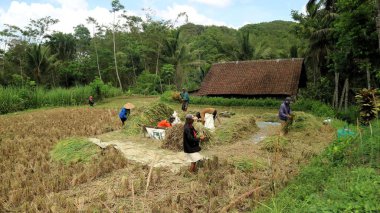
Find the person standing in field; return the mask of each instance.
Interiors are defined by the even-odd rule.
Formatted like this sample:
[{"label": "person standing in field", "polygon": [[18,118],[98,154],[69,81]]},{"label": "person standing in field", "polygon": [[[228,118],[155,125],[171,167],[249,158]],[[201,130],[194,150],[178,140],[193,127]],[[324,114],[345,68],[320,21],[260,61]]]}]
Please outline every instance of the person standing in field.
[{"label": "person standing in field", "polygon": [[287,97],[281,105],[279,111],[279,117],[281,124],[281,129],[280,136],[287,134],[287,130],[285,129],[288,124],[288,123],[292,117],[291,116],[291,107],[290,109],[291,98],[289,97]]},{"label": "person standing in field", "polygon": [[197,132],[194,128],[193,126],[194,118],[193,120],[193,115],[189,114],[187,115],[186,116],[186,121],[184,126],[183,141],[184,152],[186,153],[188,160],[191,164],[190,165],[189,171],[191,172],[195,172],[196,170],[196,165],[199,160],[203,159],[203,157],[199,152],[201,151],[200,142],[204,140],[206,138],[203,136],[197,137]]},{"label": "person standing in field", "polygon": [[91,107],[94,106],[95,102],[94,101],[93,96],[89,96],[88,102]]},{"label": "person standing in field", "polygon": [[130,103],[126,103],[122,108],[119,114],[119,117],[122,123],[122,126],[124,126],[125,122],[128,118],[129,114],[130,116],[131,111],[134,107],[134,105]]},{"label": "person standing in field", "polygon": [[190,100],[189,95],[185,88],[183,88],[181,93],[180,94],[182,101],[182,109],[185,113],[187,111],[188,105]]}]

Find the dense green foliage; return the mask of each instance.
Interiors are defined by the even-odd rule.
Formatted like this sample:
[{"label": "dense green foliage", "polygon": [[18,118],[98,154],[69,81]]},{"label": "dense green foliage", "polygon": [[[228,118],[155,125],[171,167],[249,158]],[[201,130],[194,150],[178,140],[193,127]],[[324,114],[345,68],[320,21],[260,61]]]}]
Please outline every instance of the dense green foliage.
[{"label": "dense green foliage", "polygon": [[116,14],[115,23],[105,26],[100,26],[94,18],[89,17],[87,21],[93,26],[92,33],[82,24],[75,27],[73,33],[51,32],[49,28],[60,20],[47,17],[31,21],[24,29],[16,26],[6,26],[0,33],[0,43],[2,48],[0,52],[0,85],[7,86],[25,86],[31,79],[39,85],[50,87],[69,87],[88,84],[97,77],[105,82],[109,82],[114,86],[130,89],[136,93],[151,94],[161,93],[169,89],[185,87],[192,89],[197,89],[212,64],[223,61],[296,57],[291,52],[291,48],[299,48],[302,44],[298,38],[291,35],[294,22],[276,21],[268,23],[250,24],[238,29],[234,29],[222,26],[205,26],[188,23],[176,28],[172,21],[160,20],[153,20],[153,15],[147,12],[147,19],[128,15],[117,8],[123,8],[119,1],[113,1],[111,12]]},{"label": "dense green foliage", "polygon": [[262,206],[254,212],[322,212],[376,212],[380,210],[380,204],[379,200],[380,194],[380,183],[379,168],[380,162],[380,125],[379,121],[373,121],[373,129],[367,128],[360,130],[362,132],[354,137],[347,137],[340,140],[336,139],[322,155],[318,157],[309,165],[303,169],[298,177],[287,187],[274,198]]},{"label": "dense green foliage", "polygon": [[331,102],[334,107],[339,109],[346,108],[354,102],[354,96],[355,92],[350,88],[356,88],[371,87],[375,88],[379,86],[379,63],[378,34],[376,30],[376,18],[377,14],[376,1],[372,0],[309,0],[306,9],[306,15],[293,10],[293,19],[300,23],[295,26],[295,33],[301,38],[307,40],[307,46],[305,54],[309,79],[311,80],[307,90],[303,91],[303,95],[309,98],[321,100],[325,102]]},{"label": "dense green foliage", "polygon": [[292,104],[291,108],[295,111],[302,111],[309,112],[315,115],[315,116],[326,117],[334,117],[336,113],[332,107],[323,103],[322,102],[310,99],[299,99],[293,104]]},{"label": "dense green foliage", "polygon": [[90,85],[75,87],[67,89],[63,88],[57,88],[48,90],[42,87],[33,86],[17,87],[0,87],[0,114],[2,114],[40,107],[63,106],[77,105],[88,104],[88,96],[94,96],[96,102],[105,97],[113,97],[122,94],[121,90],[105,84],[98,80],[94,80]]}]

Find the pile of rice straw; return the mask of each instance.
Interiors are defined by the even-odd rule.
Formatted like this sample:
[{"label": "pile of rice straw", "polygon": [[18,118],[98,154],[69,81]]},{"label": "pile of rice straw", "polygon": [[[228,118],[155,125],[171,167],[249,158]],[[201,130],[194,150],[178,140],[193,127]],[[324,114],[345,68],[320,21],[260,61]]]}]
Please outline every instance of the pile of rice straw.
[{"label": "pile of rice straw", "polygon": [[[163,142],[162,147],[163,148],[175,151],[183,151],[183,140],[184,124],[180,123],[180,124],[175,125],[171,128],[167,130],[165,134],[165,138]],[[198,136],[205,135],[205,140],[201,142],[208,142],[212,141],[213,137],[213,134],[211,133],[209,129],[205,128],[201,123],[194,123],[194,127],[198,133]],[[201,146],[203,145],[202,143]]]},{"label": "pile of rice straw", "polygon": [[145,107],[135,109],[137,110],[132,110],[132,114],[131,114],[126,122],[125,129],[126,134],[129,135],[136,135],[142,132],[142,126],[155,126],[162,120],[167,119],[173,114],[174,110],[167,105],[162,103],[158,103]]}]

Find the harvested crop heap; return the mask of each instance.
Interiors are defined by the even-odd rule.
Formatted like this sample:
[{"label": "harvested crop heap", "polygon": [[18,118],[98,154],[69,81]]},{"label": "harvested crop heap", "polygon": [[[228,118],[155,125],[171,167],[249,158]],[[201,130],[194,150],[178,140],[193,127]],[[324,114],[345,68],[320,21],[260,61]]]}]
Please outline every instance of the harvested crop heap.
[{"label": "harvested crop heap", "polygon": [[234,142],[237,140],[245,138],[248,135],[252,134],[258,130],[255,117],[251,116],[246,117],[248,116],[240,117],[236,116],[232,119],[229,119],[229,120],[225,122],[216,129],[215,133],[218,141],[223,142],[228,142],[226,143]]},{"label": "harvested crop heap", "polygon": [[129,135],[136,135],[142,132],[142,126],[156,126],[158,122],[162,120],[167,119],[173,114],[174,110],[167,105],[162,103],[158,103],[156,104],[134,110],[132,110],[132,114],[129,118],[126,123],[126,133]]},{"label": "harvested crop heap", "polygon": [[182,102],[182,99],[179,92],[173,92],[172,95],[172,100],[178,102]]},{"label": "harvested crop heap", "polygon": [[[176,125],[175,125],[171,128],[167,130],[165,136],[166,134],[165,139],[163,142],[162,148],[163,148],[175,151],[182,151],[183,149],[183,139],[184,125],[182,124],[178,124]],[[213,137],[213,135],[210,131],[209,129],[205,128],[202,124],[198,123],[194,123],[194,127],[198,133],[199,136],[204,134],[205,138],[204,142],[208,142],[212,141]]]},{"label": "harvested crop heap", "polygon": [[297,112],[293,113],[293,122],[291,126],[288,128],[291,130],[301,130],[305,128],[319,129],[320,128],[323,126],[321,121],[319,120],[314,116],[310,114],[302,112]]},{"label": "harvested crop heap", "polygon": [[[226,143],[234,142],[240,139],[242,139],[258,130],[255,118],[252,116],[248,117],[236,117],[236,119],[231,119],[227,120],[221,125],[216,129],[215,133],[211,133],[209,129],[205,128],[201,123],[195,123],[194,126],[198,133],[199,134],[204,134],[209,142],[205,144],[210,144],[210,142],[228,142]],[[183,124],[179,124],[174,126],[170,129],[166,131],[166,137],[163,143],[162,148],[177,151],[183,150]]]}]

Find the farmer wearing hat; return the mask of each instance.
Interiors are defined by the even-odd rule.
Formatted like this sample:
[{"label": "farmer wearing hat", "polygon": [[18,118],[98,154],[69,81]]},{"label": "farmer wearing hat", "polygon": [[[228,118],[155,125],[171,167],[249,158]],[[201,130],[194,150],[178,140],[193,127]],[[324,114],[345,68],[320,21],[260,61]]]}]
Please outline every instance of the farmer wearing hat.
[{"label": "farmer wearing hat", "polygon": [[189,95],[185,88],[183,88],[181,94],[180,92],[180,96],[182,100],[182,109],[185,113],[187,111],[188,105],[190,100]]},{"label": "farmer wearing hat", "polygon": [[287,134],[287,130],[286,132],[285,128],[287,124],[290,120],[292,118],[291,113],[290,105],[291,99],[290,97],[287,97],[281,105],[279,111],[279,117],[281,124],[281,129],[280,136]]},{"label": "farmer wearing hat", "polygon": [[124,126],[124,124],[128,117],[130,113],[131,109],[133,109],[135,106],[134,105],[130,103],[126,103],[122,108],[119,114],[119,117],[122,122],[122,126]]},{"label": "farmer wearing hat", "polygon": [[200,142],[204,140],[206,138],[203,136],[197,137],[197,132],[194,128],[193,126],[194,118],[193,120],[193,115],[189,114],[187,115],[186,116],[186,122],[184,126],[183,143],[184,151],[186,154],[189,161],[190,162],[191,162],[189,170],[191,172],[195,172],[196,170],[196,163],[203,158],[201,154],[199,152],[201,151]]},{"label": "farmer wearing hat", "polygon": [[171,116],[169,117],[171,118],[163,120],[158,123],[157,126],[157,127],[164,128],[171,128],[172,126],[173,121],[174,123],[175,117]]}]

